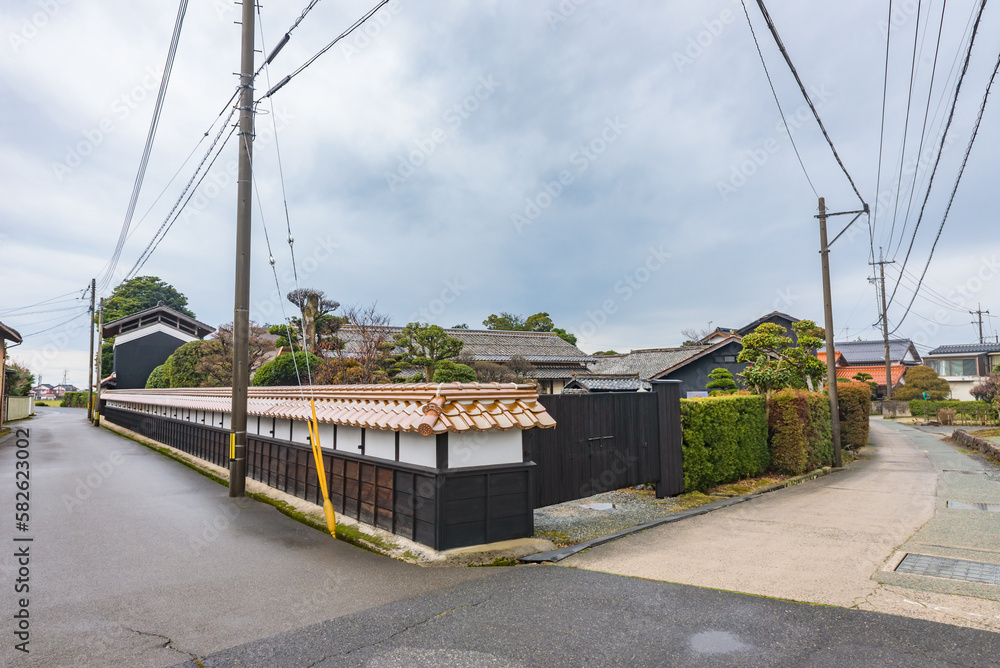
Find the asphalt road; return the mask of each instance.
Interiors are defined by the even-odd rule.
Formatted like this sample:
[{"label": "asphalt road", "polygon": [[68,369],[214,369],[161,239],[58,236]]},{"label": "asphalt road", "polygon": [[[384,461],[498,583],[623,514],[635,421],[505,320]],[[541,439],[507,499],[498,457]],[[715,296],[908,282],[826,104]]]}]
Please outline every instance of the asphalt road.
[{"label": "asphalt road", "polygon": [[841,608],[809,605],[555,566],[533,566],[502,570],[495,575],[416,598],[398,602],[238,647],[201,660],[203,667],[322,667],[419,668],[440,666],[508,668],[534,666],[723,666],[856,667],[996,666],[1000,658],[1000,635],[908,618]]},{"label": "asphalt road", "polygon": [[[145,447],[103,429],[90,427],[81,409],[38,408],[38,418],[14,424],[30,430],[30,519],[28,532],[16,531],[14,512],[16,441],[8,438],[0,447],[0,620],[0,666],[164,666],[284,631],[431,591],[484,575],[483,569],[426,569],[388,559],[346,544],[288,518],[267,504],[229,498],[225,487]],[[29,598],[30,639],[28,655],[14,649],[15,614],[21,597]],[[18,570],[14,549],[30,545],[28,595],[13,591]],[[14,537],[31,537],[33,542],[13,543]]]}]

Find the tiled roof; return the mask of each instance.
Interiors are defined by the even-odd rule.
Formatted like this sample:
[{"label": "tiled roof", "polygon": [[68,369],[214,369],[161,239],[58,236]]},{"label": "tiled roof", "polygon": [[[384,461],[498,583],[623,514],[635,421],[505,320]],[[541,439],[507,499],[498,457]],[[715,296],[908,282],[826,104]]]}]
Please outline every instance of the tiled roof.
[{"label": "tiled roof", "polygon": [[[880,365],[860,366],[854,366],[840,367],[836,369],[836,376],[839,378],[847,378],[851,379],[859,373],[866,373],[872,376],[871,381],[884,386],[886,375],[885,364]],[[901,365],[892,365],[890,367],[893,385],[895,387],[903,377],[908,367]]]},{"label": "tiled roof", "polygon": [[[884,342],[880,340],[862,341],[835,342],[835,350],[841,353],[850,365],[876,364],[881,361],[884,365],[885,355]],[[890,350],[890,361],[895,362],[902,360],[908,351],[914,353],[915,361],[919,362],[920,358],[910,339],[889,340]],[[826,351],[824,346],[820,351]]]},{"label": "tiled roof", "polygon": [[[532,332],[485,330],[444,329],[448,335],[463,342],[462,356],[471,358],[476,361],[505,362],[514,356],[521,356],[534,363],[577,363],[583,366],[595,359],[561,338],[557,334],[549,332]],[[350,325],[342,327],[337,336],[344,341],[348,355],[357,347],[360,337],[359,331]],[[386,327],[386,332],[391,339],[402,331],[402,327]]]},{"label": "tiled roof", "polygon": [[605,375],[630,375],[647,380],[668,368],[685,361],[706,350],[705,346],[692,347],[634,350],[628,354],[600,356],[589,367],[592,373]]},{"label": "tiled roof", "polygon": [[[555,427],[555,422],[540,403],[535,389],[531,385],[463,383],[318,386],[311,388],[316,402],[317,418],[319,422],[406,432],[416,432],[424,436],[449,432],[457,432],[540,428]],[[231,412],[231,388],[179,388],[163,390],[111,390],[101,394],[108,401],[173,407],[202,411]],[[308,420],[311,416],[308,388],[288,387],[249,388],[248,414],[294,420]]]},{"label": "tiled roof", "polygon": [[590,374],[575,374],[572,380],[567,386],[572,387],[576,386],[591,391],[637,391],[641,390],[650,391],[653,386],[648,381],[642,380],[634,375]]},{"label": "tiled roof", "polygon": [[981,344],[967,344],[945,345],[936,348],[927,353],[927,356],[957,354],[969,354],[992,353],[1000,352],[1000,344],[996,343],[985,343]]},{"label": "tiled roof", "polygon": [[[835,365],[846,364],[843,354],[838,350],[835,353]],[[819,351],[816,355],[819,360],[824,363],[827,361],[825,349]]]}]

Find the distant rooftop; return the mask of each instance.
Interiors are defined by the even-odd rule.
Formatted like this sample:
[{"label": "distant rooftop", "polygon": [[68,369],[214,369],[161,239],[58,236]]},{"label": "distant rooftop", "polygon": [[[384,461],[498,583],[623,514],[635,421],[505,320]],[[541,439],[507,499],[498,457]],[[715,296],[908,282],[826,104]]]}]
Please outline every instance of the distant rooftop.
[{"label": "distant rooftop", "polygon": [[964,344],[944,345],[936,348],[927,353],[928,356],[956,354],[970,354],[993,353],[1000,352],[1000,343],[984,343],[982,344]]}]

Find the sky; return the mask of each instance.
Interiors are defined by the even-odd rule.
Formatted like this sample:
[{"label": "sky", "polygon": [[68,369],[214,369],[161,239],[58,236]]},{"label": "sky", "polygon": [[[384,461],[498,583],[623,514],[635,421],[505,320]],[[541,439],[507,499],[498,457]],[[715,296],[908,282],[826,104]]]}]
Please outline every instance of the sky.
[{"label": "sky", "polygon": [[[397,325],[415,321],[477,328],[490,313],[547,313],[587,352],[677,346],[684,330],[740,326],[774,310],[823,324],[817,197],[834,213],[861,209],[753,1],[746,6],[774,87],[773,96],[741,4],[732,0],[639,2],[600,0],[392,0],[351,36],[334,46],[256,108],[251,316],[259,322],[277,323],[295,309],[280,296],[296,287],[287,238],[293,235],[298,286],[318,289],[345,305],[375,305]],[[177,14],[174,3],[74,0],[9,0],[0,7],[0,194],[0,319],[26,337],[10,354],[48,382],[85,383],[89,338],[81,293],[97,277],[100,298],[129,275],[156,275],[183,293],[199,319],[214,326],[232,320],[236,207],[236,139],[229,141],[147,262],[137,266],[228,113],[239,67],[239,6],[225,0],[190,3],[142,188],[119,261],[111,262],[125,220]],[[873,260],[884,254],[892,336],[913,338],[924,352],[937,345],[979,341],[971,309],[1000,311],[1000,239],[987,226],[1000,146],[1000,112],[991,96],[946,223],[940,228],[1000,47],[1000,8],[986,6],[938,167],[934,167],[978,2],[928,2],[896,2],[890,22],[886,3],[769,1],[767,8],[846,168],[874,215],[861,217],[830,249],[836,339],[879,338]],[[257,97],[320,51],[375,4],[374,0],[318,1],[255,84]],[[269,52],[304,9],[295,3],[266,3],[260,11],[256,48]],[[830,217],[831,240],[853,216]],[[984,319],[985,335],[993,339],[1000,326],[992,314]],[[925,265],[924,287],[905,314]]]}]

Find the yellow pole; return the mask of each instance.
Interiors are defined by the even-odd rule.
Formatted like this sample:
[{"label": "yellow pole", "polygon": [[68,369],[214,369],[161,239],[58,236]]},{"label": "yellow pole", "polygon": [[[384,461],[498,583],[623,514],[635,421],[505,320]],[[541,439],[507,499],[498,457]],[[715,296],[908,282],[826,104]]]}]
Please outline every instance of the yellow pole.
[{"label": "yellow pole", "polygon": [[327,523],[331,536],[336,537],[336,517],[334,508],[330,500],[319,438],[318,423],[314,400],[311,400],[312,421],[308,423],[314,457],[316,462],[316,467],[319,480],[319,485],[324,499],[323,508]]}]

